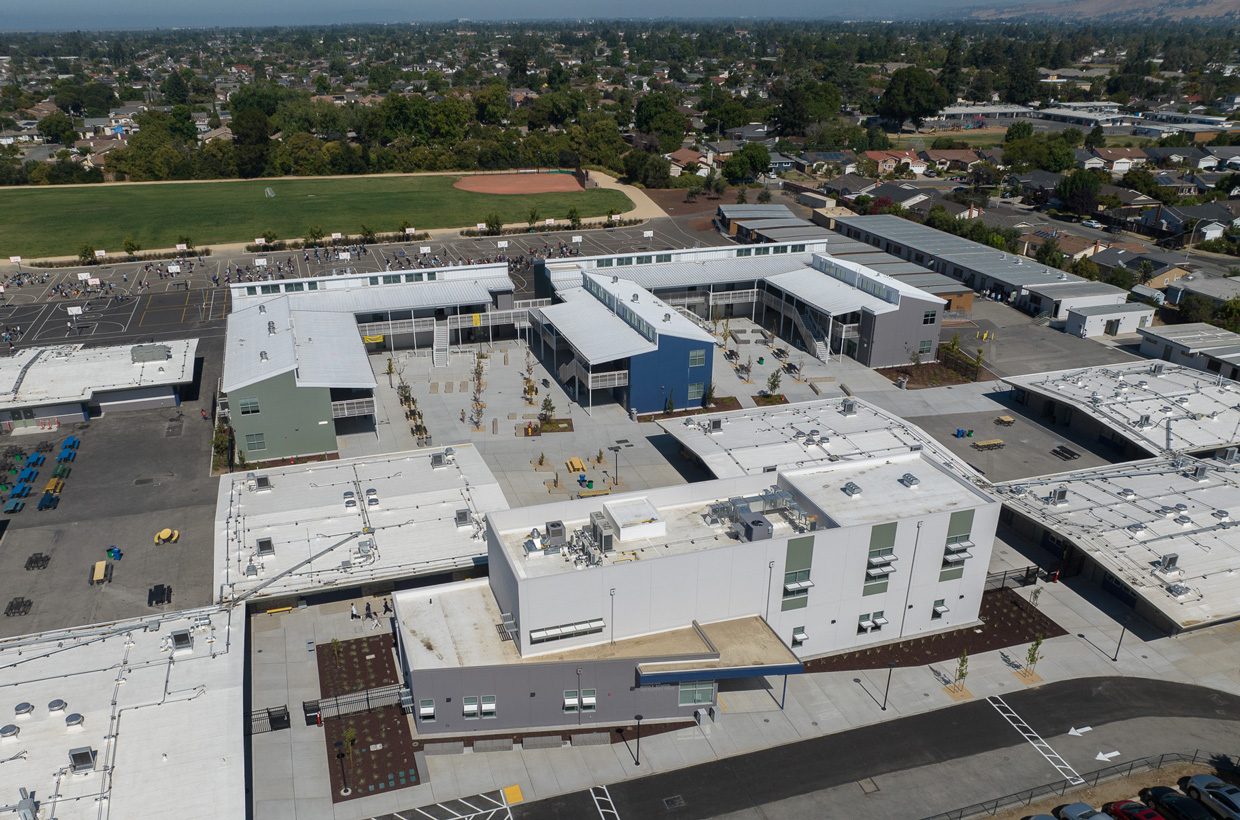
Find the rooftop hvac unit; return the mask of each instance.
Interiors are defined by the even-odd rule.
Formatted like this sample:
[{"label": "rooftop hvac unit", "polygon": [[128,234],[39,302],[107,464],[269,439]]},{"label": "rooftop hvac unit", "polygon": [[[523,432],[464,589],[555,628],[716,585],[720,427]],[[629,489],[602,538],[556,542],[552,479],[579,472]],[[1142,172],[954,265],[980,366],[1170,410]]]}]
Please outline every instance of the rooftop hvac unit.
[{"label": "rooftop hvac unit", "polygon": [[432,469],[437,469],[445,467],[447,464],[445,453],[433,453],[430,458],[430,462]]},{"label": "rooftop hvac unit", "polygon": [[910,488],[916,487],[921,481],[912,473],[906,473],[901,477],[900,482],[907,487]]},{"label": "rooftop hvac unit", "polygon": [[1228,447],[1222,453],[1221,460],[1227,463],[1236,463],[1240,458],[1240,450],[1236,447]]},{"label": "rooftop hvac unit", "polygon": [[1068,489],[1063,487],[1053,489],[1049,500],[1051,504],[1056,506],[1067,504]]},{"label": "rooftop hvac unit", "polygon": [[1163,374],[1165,366],[1162,362],[1157,362],[1152,365],[1151,370],[1151,375],[1155,376],[1159,376]]},{"label": "rooftop hvac unit", "polygon": [[722,431],[722,424],[723,420],[720,418],[713,418],[709,420],[709,433],[718,433]]},{"label": "rooftop hvac unit", "polygon": [[844,485],[843,490],[844,493],[851,497],[859,496],[863,491],[860,486],[854,482],[849,481]]},{"label": "rooftop hvac unit", "polygon": [[470,510],[466,508],[456,510],[454,520],[455,526],[459,528],[468,526],[470,523]]},{"label": "rooftop hvac unit", "polygon": [[1138,418],[1137,426],[1141,428],[1146,428],[1151,426],[1151,414],[1143,414]]},{"label": "rooftop hvac unit", "polygon": [[251,561],[246,566],[243,572],[246,577],[257,577],[259,571],[257,566]]},{"label": "rooftop hvac unit", "polygon": [[191,650],[193,645],[193,638],[191,634],[188,630],[178,630],[170,633],[173,651]]},{"label": "rooftop hvac unit", "polygon": [[275,554],[275,549],[273,539],[267,537],[257,539],[256,544],[258,556],[271,556]]},{"label": "rooftop hvac unit", "polygon": [[563,546],[566,542],[566,535],[564,523],[558,520],[546,522],[545,529],[546,534],[545,539],[545,545],[548,547],[558,547]]},{"label": "rooftop hvac unit", "polygon": [[90,747],[79,747],[68,751],[71,771],[75,773],[86,773],[94,770],[96,758],[96,752]]},{"label": "rooftop hvac unit", "polygon": [[590,516],[591,528],[591,535],[596,545],[606,553],[614,550],[615,531],[611,523],[602,512],[592,512]]},{"label": "rooftop hvac unit", "polygon": [[1209,469],[1210,471],[1209,465],[1203,464],[1199,464],[1194,469],[1192,475],[1193,479],[1200,482],[1208,480]]},{"label": "rooftop hvac unit", "polygon": [[1169,553],[1162,556],[1161,561],[1161,569],[1168,573],[1178,571],[1178,554],[1174,553]]},{"label": "rooftop hvac unit", "polygon": [[745,540],[751,542],[771,539],[773,535],[773,525],[764,515],[751,513],[741,519]]},{"label": "rooftop hvac unit", "polygon": [[360,556],[369,556],[373,550],[374,546],[374,542],[371,538],[364,540],[359,540],[357,546],[358,552]]},{"label": "rooftop hvac unit", "polygon": [[849,398],[845,398],[842,402],[841,411],[844,416],[855,416],[857,412],[855,399]]},{"label": "rooftop hvac unit", "polygon": [[35,800],[25,788],[19,788],[20,799],[17,804],[16,809],[18,820],[37,820],[38,804]]}]

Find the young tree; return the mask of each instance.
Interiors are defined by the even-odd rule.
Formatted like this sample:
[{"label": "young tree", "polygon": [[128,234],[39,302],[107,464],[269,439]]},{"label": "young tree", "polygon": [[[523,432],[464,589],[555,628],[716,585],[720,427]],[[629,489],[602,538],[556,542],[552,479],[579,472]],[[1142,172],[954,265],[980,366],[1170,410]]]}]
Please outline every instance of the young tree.
[{"label": "young tree", "polygon": [[551,397],[549,395],[544,398],[541,407],[541,413],[543,420],[548,420],[553,419],[556,409]]},{"label": "young tree", "polygon": [[127,255],[132,256],[139,250],[141,249],[141,245],[131,236],[127,236],[123,241],[122,246],[124,251]]},{"label": "young tree", "polygon": [[78,259],[82,264],[89,264],[93,262],[95,258],[95,248],[88,243],[79,246]]},{"label": "young tree", "polygon": [[1085,137],[1083,145],[1087,149],[1092,150],[1106,146],[1106,137],[1100,125],[1095,125]]},{"label": "young tree", "polygon": [[956,668],[954,674],[954,682],[958,691],[963,691],[965,680],[968,674],[968,650],[964,649],[958,659]]},{"label": "young tree", "polygon": [[539,210],[535,207],[531,207],[528,212],[527,219],[529,225],[531,229],[534,229],[539,221]]},{"label": "young tree", "polygon": [[502,233],[503,225],[502,219],[498,213],[492,212],[487,215],[484,220],[487,235],[499,235]]},{"label": "young tree", "polygon": [[568,211],[567,218],[571,226],[574,230],[580,227],[581,223],[581,218],[576,206],[572,206]]},{"label": "young tree", "polygon": [[1042,634],[1037,634],[1027,653],[1025,669],[1026,673],[1033,673],[1036,667],[1037,662],[1042,658],[1040,651],[1043,641]]},{"label": "young tree", "polygon": [[772,195],[769,189],[764,186],[757,196],[757,202],[760,204],[769,204],[772,199]]},{"label": "young tree", "polygon": [[773,396],[776,395],[781,383],[782,373],[779,369],[775,369],[770,375],[767,380],[767,393]]},{"label": "young tree", "polygon": [[746,187],[742,186],[738,188],[736,200],[736,204],[746,204],[748,200],[747,195]]}]

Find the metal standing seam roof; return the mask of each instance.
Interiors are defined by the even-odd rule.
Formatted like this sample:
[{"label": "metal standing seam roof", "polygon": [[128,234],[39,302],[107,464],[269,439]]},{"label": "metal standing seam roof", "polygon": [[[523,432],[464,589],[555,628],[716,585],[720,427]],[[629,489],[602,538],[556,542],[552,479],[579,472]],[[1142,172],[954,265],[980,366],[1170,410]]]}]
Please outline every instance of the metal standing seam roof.
[{"label": "metal standing seam roof", "polygon": [[877,315],[898,310],[897,306],[853,287],[811,268],[800,270],[768,277],[767,281],[789,294],[830,315],[842,315],[867,308]]},{"label": "metal standing seam roof", "polygon": [[1140,329],[1141,335],[1151,339],[1169,342],[1183,346],[1191,353],[1232,346],[1240,343],[1240,334],[1204,323],[1197,322],[1180,325],[1167,325]]},{"label": "metal standing seam roof", "polygon": [[1030,292],[1053,299],[1062,299],[1072,297],[1112,296],[1123,296],[1126,300],[1127,290],[1101,282],[1082,281],[1084,282],[1057,282],[1031,285],[1027,288]]},{"label": "metal standing seam roof", "polygon": [[1083,306],[1069,309],[1069,314],[1077,314],[1083,316],[1114,315],[1119,315],[1133,313],[1154,313],[1156,308],[1140,303],[1124,303],[1120,304]]},{"label": "metal standing seam roof", "polygon": [[221,390],[227,393],[290,371],[295,371],[298,386],[374,388],[376,382],[359,335],[355,319],[351,314],[292,310],[288,298],[279,298],[230,314],[227,329]]},{"label": "metal standing seam roof", "polygon": [[293,310],[330,311],[360,313],[407,310],[491,303],[491,292],[515,290],[515,285],[507,275],[486,277],[470,280],[444,280],[428,282],[362,286],[343,288],[322,288],[318,290],[279,294],[233,296],[233,313],[266,302],[287,298]]},{"label": "metal standing seam roof", "polygon": [[[800,253],[716,260],[661,263],[648,265],[590,269],[592,273],[617,276],[633,282],[643,288],[650,289],[733,283],[749,283],[761,280],[772,274],[809,267],[813,254]],[[582,269],[577,267],[550,271],[552,282],[558,286],[562,283],[573,283],[567,287],[580,287]]]},{"label": "metal standing seam roof", "polygon": [[559,292],[566,299],[565,303],[539,308],[544,320],[552,324],[557,332],[567,340],[578,356],[593,365],[651,352],[657,349],[657,345],[649,341],[582,288]]},{"label": "metal standing seam roof", "polygon": [[791,242],[803,239],[816,239],[835,235],[829,229],[814,225],[810,223],[797,227],[776,228],[770,229],[758,229],[755,233],[771,242]]}]

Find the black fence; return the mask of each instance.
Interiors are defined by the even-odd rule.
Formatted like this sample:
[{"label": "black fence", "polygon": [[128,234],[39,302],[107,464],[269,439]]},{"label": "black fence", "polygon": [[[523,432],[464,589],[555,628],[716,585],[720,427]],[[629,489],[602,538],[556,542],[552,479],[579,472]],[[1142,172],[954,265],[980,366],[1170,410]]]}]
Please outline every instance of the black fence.
[{"label": "black fence", "polygon": [[250,718],[249,733],[253,735],[266,733],[290,728],[291,722],[287,706],[282,706],[251,711]]},{"label": "black fence", "polygon": [[993,591],[1008,588],[1017,588],[1036,583],[1039,579],[1041,570],[1035,564],[1022,568],[987,574],[984,591]]},{"label": "black fence", "polygon": [[974,817],[991,816],[1018,806],[1028,806],[1035,802],[1046,798],[1065,795],[1070,792],[1094,787],[1103,782],[1128,777],[1138,773],[1159,770],[1165,766],[1182,763],[1197,764],[1208,764],[1217,770],[1235,772],[1240,771],[1233,756],[1199,750],[1191,752],[1176,752],[1143,758],[1105,768],[1081,775],[1081,781],[1058,780],[1044,785],[936,815],[924,820],[966,820]]},{"label": "black fence", "polygon": [[309,724],[313,715],[325,719],[401,705],[402,687],[399,683],[358,692],[303,703],[303,710]]}]

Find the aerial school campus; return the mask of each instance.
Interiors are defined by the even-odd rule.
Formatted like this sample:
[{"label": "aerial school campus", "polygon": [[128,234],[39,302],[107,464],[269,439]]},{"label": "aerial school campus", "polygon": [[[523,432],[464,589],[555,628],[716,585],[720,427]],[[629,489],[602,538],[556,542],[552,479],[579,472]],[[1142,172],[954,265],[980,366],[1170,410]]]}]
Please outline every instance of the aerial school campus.
[{"label": "aerial school campus", "polygon": [[[933,113],[890,117],[907,65],[883,66],[879,113],[834,100],[839,116],[911,144],[908,150],[814,152],[823,128],[791,127],[790,79],[733,65],[734,81],[691,72],[771,121],[710,125],[682,61],[631,54],[609,29],[598,37],[643,92],[681,95],[674,124],[637,109],[614,164],[563,151],[535,162],[420,172],[287,173],[288,112],[269,112],[272,147],[262,173],[143,180],[133,146],[177,120],[178,83],[215,77],[201,127],[182,153],[250,150],[238,109],[224,148],[209,149],[207,118],[256,87],[315,89],[323,110],[364,111],[351,80],[374,51],[346,45],[346,72],[308,58],[321,82],[234,60],[216,76],[172,47],[186,74],[133,54],[130,34],[92,64],[78,41],[6,41],[7,99],[37,89],[41,70],[66,99],[74,74],[124,60],[144,110],[78,117],[89,150],[45,159],[74,169],[34,170],[36,144],[0,195],[3,341],[0,411],[0,693],[0,798],[18,818],[598,818],[829,817],[936,818],[1240,817],[1240,529],[1240,338],[1228,328],[1226,253],[1191,247],[1208,220],[1143,232],[1140,209],[1095,207],[1115,233],[1067,218],[1072,185],[1034,197],[1017,142],[1068,142],[1049,108],[975,101],[988,147],[915,148],[924,118],[951,131],[953,59],[936,56]],[[576,52],[561,44],[550,67],[530,56],[497,116],[474,87],[478,134],[500,121],[537,133],[536,98],[553,96]],[[1012,175],[986,181],[990,131],[1017,130],[1016,121],[1039,128],[1006,143]],[[347,133],[320,126],[323,157],[367,147],[363,117]],[[1136,45],[1102,34],[1081,71]],[[1218,207],[1219,239],[1235,236],[1222,199],[1164,210]],[[387,95],[462,99],[428,85]],[[656,159],[691,183],[650,178]],[[1114,144],[1148,126],[1129,122],[1104,137]],[[909,63],[923,62],[919,43],[901,38]],[[1228,117],[1200,114],[1227,141]],[[1187,59],[1167,44],[1158,61]]]}]

